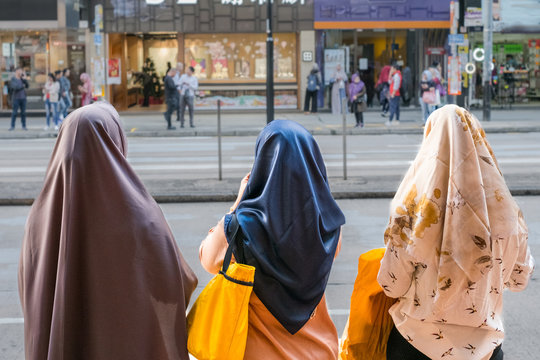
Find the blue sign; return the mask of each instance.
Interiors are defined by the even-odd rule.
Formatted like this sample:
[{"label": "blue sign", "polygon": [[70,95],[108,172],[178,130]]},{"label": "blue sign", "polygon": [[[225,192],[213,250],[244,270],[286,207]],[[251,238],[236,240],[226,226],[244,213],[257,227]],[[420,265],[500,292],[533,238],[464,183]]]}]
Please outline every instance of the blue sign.
[{"label": "blue sign", "polygon": [[464,34],[450,34],[449,33],[448,38],[449,45],[462,45],[465,43],[465,39]]},{"label": "blue sign", "polygon": [[102,34],[94,34],[94,44],[97,45],[102,45]]}]

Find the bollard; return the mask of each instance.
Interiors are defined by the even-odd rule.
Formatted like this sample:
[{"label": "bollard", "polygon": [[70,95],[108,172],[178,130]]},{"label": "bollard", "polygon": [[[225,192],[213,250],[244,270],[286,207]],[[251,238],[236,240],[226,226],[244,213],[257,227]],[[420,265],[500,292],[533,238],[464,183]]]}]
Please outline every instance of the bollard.
[{"label": "bollard", "polygon": [[218,148],[218,178],[221,182],[222,178],[222,154],[221,123],[221,101],[222,100],[218,99],[217,104],[217,126]]},{"label": "bollard", "polygon": [[347,101],[346,99],[342,99],[342,119],[343,147],[343,179],[347,181],[347,155],[346,136],[346,121]]}]

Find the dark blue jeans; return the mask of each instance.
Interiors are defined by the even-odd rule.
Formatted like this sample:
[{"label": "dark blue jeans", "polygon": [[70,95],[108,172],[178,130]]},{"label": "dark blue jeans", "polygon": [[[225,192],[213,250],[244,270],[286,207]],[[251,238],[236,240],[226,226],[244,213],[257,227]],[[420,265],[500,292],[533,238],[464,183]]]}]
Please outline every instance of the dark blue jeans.
[{"label": "dark blue jeans", "polygon": [[21,113],[21,120],[22,128],[26,128],[26,102],[27,102],[26,98],[22,99],[13,99],[13,104],[11,120],[11,128],[15,128],[16,117],[19,109],[20,107]]},{"label": "dark blue jeans", "polygon": [[396,116],[396,120],[399,121],[400,119],[400,108],[399,110],[400,104],[400,96],[394,96],[394,97],[390,99],[390,114],[389,121],[392,121],[394,117],[394,115]]}]

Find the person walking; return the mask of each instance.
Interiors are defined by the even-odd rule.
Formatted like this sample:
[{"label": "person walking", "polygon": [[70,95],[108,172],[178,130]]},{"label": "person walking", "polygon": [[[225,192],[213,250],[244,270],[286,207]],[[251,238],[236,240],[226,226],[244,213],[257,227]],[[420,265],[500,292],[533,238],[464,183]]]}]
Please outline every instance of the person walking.
[{"label": "person walking", "polygon": [[169,359],[189,360],[187,349],[186,311],[191,296],[197,284],[197,278],[184,259],[161,210],[132,168],[127,159],[127,142],[118,113],[109,103],[97,102],[73,111],[65,121],[60,131],[47,170],[43,189],[34,202],[29,214],[23,239],[19,267],[19,292],[24,318],[24,347],[27,360],[50,359],[126,359],[132,360]]},{"label": "person walking", "polygon": [[63,74],[61,70],[55,70],[54,74],[56,81],[59,85],[59,89],[58,94],[59,92],[59,97],[57,105],[59,122],[60,123],[62,122],[64,118],[63,114],[65,105],[63,100],[62,98],[64,91],[63,85],[64,85],[61,80]]},{"label": "person walking", "polygon": [[435,85],[433,81],[433,76],[430,70],[428,69],[423,71],[420,84],[420,102],[422,111],[423,123],[425,125],[429,116],[434,109],[433,108],[436,101]]},{"label": "person walking", "polygon": [[317,63],[314,63],[312,69],[307,77],[307,86],[305,95],[304,110],[304,114],[309,114],[310,104],[311,101],[311,113],[313,114],[317,113],[317,101],[318,103],[317,95],[322,83],[320,76],[319,67]]},{"label": "person walking", "polygon": [[83,73],[80,75],[80,79],[83,85],[79,85],[78,88],[81,94],[81,106],[83,106],[91,104],[92,100],[92,83],[90,77],[87,73]]},{"label": "person walking", "polygon": [[54,129],[57,130],[59,129],[59,111],[58,104],[60,96],[60,85],[53,73],[49,73],[48,77],[43,89],[43,99],[45,103],[46,117],[46,123],[45,130],[49,130],[51,124],[50,119],[53,118],[54,125]]},{"label": "person walking", "polygon": [[378,94],[379,100],[381,107],[381,116],[384,117],[387,115],[389,108],[389,89],[390,83],[389,85],[391,66],[385,65],[381,70],[376,86],[376,90]]},{"label": "person walking", "polygon": [[29,86],[25,73],[22,68],[18,67],[15,71],[15,75],[10,79],[9,88],[12,93],[12,106],[11,125],[9,129],[11,131],[15,130],[16,117],[20,108],[21,124],[23,130],[27,130],[26,125],[26,107],[27,97],[26,90]]},{"label": "person walking", "polygon": [[71,83],[69,79],[70,73],[70,69],[66,68],[62,71],[62,75],[60,78],[60,82],[62,90],[61,96],[61,100],[63,104],[62,109],[62,115],[64,120],[67,116],[69,108],[72,106],[71,93]]},{"label": "person walking", "polygon": [[177,117],[176,121],[180,122],[180,110],[184,103],[184,99],[183,98],[180,94],[181,90],[181,86],[180,79],[184,69],[184,66],[182,62],[178,62],[176,66],[176,73],[173,79],[175,84],[177,88],[177,102],[178,106],[176,110],[177,116]]},{"label": "person walking", "polygon": [[178,109],[178,91],[173,79],[176,73],[176,68],[171,68],[164,78],[165,100],[167,108],[164,114],[165,119],[167,123],[167,130],[173,130],[177,128],[171,125],[171,116],[174,111]]},{"label": "person walking", "polygon": [[390,109],[389,121],[386,122],[385,125],[390,126],[395,116],[396,118],[395,125],[399,125],[400,121],[400,89],[402,81],[402,78],[399,65],[393,64],[391,68],[390,75],[389,102],[390,101],[389,107]]},{"label": "person walking", "polygon": [[342,114],[342,101],[347,98],[346,91],[346,87],[348,80],[346,73],[342,69],[341,64],[338,64],[334,73],[331,78],[332,88],[331,92],[332,96],[331,98],[332,104],[332,114]]},{"label": "person walking", "polygon": [[242,180],[238,197],[229,214],[224,216],[201,243],[199,255],[202,266],[210,273],[215,274],[220,271],[228,244],[234,234],[234,224],[238,224],[240,237],[234,256],[239,262],[256,267],[253,292],[249,301],[247,341],[244,360],[313,359],[338,359],[338,338],[336,329],[329,315],[324,293],[334,258],[340,250],[341,227],[345,222],[344,216],[331,194],[324,164],[319,148],[312,135],[297,122],[286,120],[274,120],[262,130],[257,140],[255,158],[251,173]]},{"label": "person walking", "polygon": [[363,81],[361,80],[359,75],[356,73],[352,75],[351,82],[349,86],[349,100],[351,104],[352,110],[355,116],[356,122],[355,127],[364,127],[363,112],[367,110],[366,101],[366,87]]},{"label": "person walking", "polygon": [[436,101],[432,108],[437,109],[444,103],[446,93],[444,85],[444,80],[441,73],[442,69],[440,62],[434,61],[429,68],[432,75],[432,80],[434,84],[436,93]]},{"label": "person walking", "polygon": [[193,75],[195,70],[192,66],[189,66],[186,71],[186,73],[181,75],[180,82],[180,98],[182,103],[180,109],[180,119],[181,127],[184,128],[184,122],[185,106],[187,105],[189,113],[190,123],[190,128],[195,128],[193,119],[194,115],[194,106],[195,92],[198,88],[198,82],[197,78]]},{"label": "person walking", "polygon": [[503,360],[502,344],[504,339],[503,312],[503,290],[520,291],[526,287],[534,268],[534,261],[527,243],[528,231],[521,211],[512,197],[479,121],[466,110],[454,105],[448,105],[430,115],[425,127],[423,141],[416,157],[406,174],[391,204],[389,223],[384,235],[386,249],[378,275],[378,281],[387,296],[400,299],[389,310],[395,326],[390,334],[387,345],[387,359],[413,360],[436,359]]}]

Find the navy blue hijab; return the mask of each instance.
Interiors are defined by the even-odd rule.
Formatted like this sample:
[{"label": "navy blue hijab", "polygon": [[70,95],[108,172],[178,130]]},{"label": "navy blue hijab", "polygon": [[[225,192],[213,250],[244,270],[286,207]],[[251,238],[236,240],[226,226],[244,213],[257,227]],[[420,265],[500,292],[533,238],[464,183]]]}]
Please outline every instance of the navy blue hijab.
[{"label": "navy blue hijab", "polygon": [[[340,228],[345,222],[344,216],[331,194],[328,183],[325,166],[318,146],[311,134],[296,122],[285,120],[275,120],[263,129],[257,140],[254,165],[242,199],[234,213],[242,233],[242,246],[233,253],[239,261],[256,267],[254,289],[257,296],[278,321],[292,334],[300,330],[308,320],[324,294],[340,235]],[[225,232],[230,243],[232,234],[231,214],[225,217]]]}]

